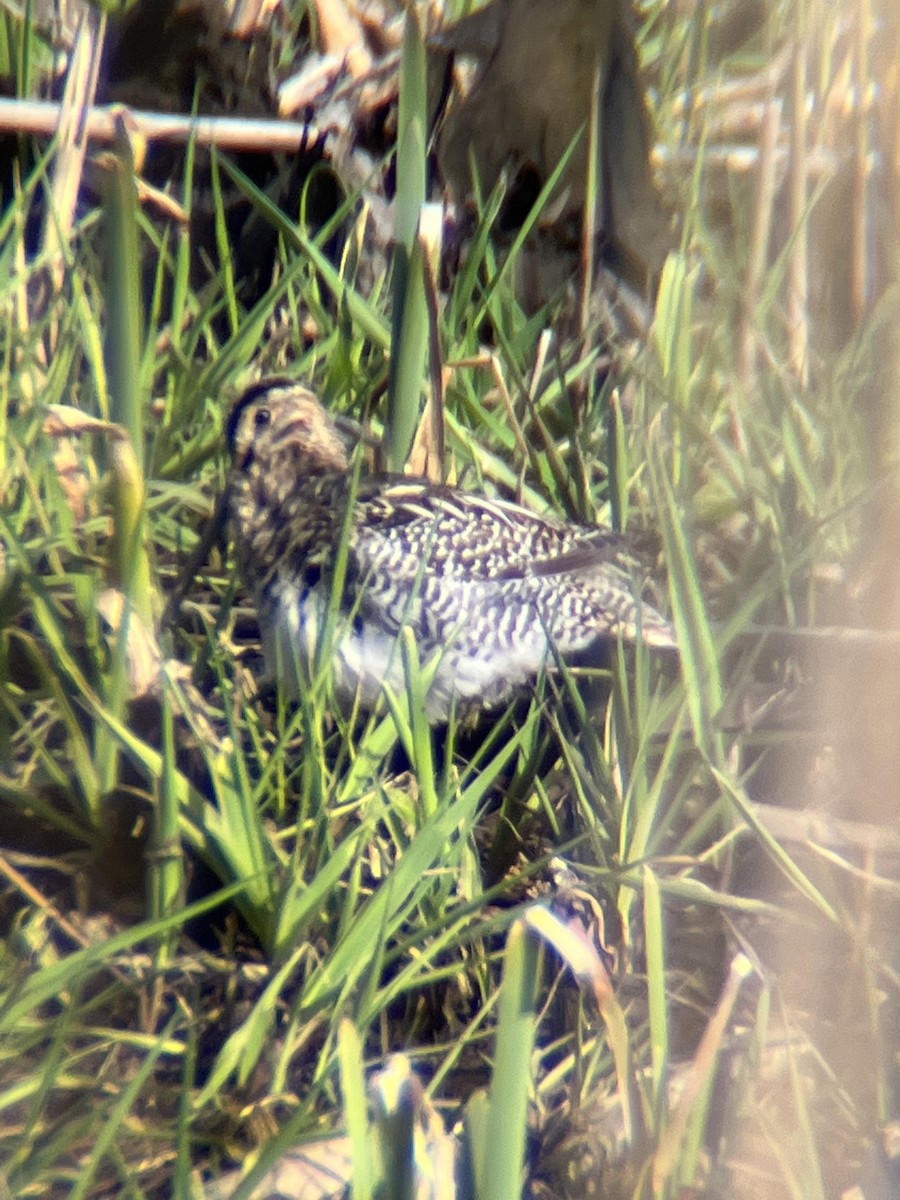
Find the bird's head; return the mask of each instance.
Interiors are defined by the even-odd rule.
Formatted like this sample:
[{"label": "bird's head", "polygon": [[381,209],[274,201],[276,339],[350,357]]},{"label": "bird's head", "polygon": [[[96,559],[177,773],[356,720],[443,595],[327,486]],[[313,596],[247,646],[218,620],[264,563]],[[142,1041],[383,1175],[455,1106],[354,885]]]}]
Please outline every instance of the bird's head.
[{"label": "bird's head", "polygon": [[285,378],[269,378],[251,385],[235,403],[228,420],[226,432],[235,467],[240,471],[249,469],[251,464],[264,473],[282,463],[298,476],[321,474],[349,469],[345,445],[333,422],[316,397],[296,381]]}]

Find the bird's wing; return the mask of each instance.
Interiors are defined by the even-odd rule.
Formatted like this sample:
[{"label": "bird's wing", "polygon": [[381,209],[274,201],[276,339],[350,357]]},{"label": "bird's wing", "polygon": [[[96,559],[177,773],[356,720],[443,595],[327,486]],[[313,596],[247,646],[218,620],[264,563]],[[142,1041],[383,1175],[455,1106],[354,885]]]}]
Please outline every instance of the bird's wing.
[{"label": "bird's wing", "polygon": [[601,531],[583,530],[550,517],[541,516],[511,502],[484,498],[417,480],[402,479],[359,494],[357,529],[362,530],[361,542],[407,548],[419,572],[435,571],[470,579],[511,579],[572,552],[583,551],[589,555],[610,550],[606,543],[618,539]]},{"label": "bird's wing", "polygon": [[434,570],[470,579],[492,579],[509,582],[530,577],[576,576],[583,580],[601,574],[629,581],[642,575],[640,563],[626,538],[608,529],[580,527],[538,514],[508,501],[480,497],[417,480],[403,478],[360,497],[361,525],[372,542],[408,546],[418,574]]},{"label": "bird's wing", "polygon": [[586,541],[582,544],[577,544],[571,548],[546,557],[531,559],[525,563],[516,563],[499,572],[497,578],[506,581],[536,577],[550,579],[554,577],[567,577],[575,579],[587,579],[600,573],[610,577],[630,579],[628,567],[637,565],[634,559],[627,556],[624,546],[598,546]]}]

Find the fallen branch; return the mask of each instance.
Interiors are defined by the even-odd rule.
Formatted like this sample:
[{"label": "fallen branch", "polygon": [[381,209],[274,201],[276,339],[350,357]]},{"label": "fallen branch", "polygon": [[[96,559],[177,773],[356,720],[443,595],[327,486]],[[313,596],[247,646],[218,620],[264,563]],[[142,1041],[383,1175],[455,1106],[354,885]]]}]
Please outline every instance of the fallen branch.
[{"label": "fallen branch", "polygon": [[[120,105],[90,107],[82,116],[88,140],[105,143],[115,142],[117,122],[124,118],[130,130],[149,141],[155,140],[183,144],[190,142],[230,150],[296,151],[301,144],[317,141],[323,132],[306,122],[252,118],[204,117],[154,113],[131,109]],[[60,105],[55,102],[0,98],[0,129],[40,136],[52,136],[57,132],[60,116]]]}]

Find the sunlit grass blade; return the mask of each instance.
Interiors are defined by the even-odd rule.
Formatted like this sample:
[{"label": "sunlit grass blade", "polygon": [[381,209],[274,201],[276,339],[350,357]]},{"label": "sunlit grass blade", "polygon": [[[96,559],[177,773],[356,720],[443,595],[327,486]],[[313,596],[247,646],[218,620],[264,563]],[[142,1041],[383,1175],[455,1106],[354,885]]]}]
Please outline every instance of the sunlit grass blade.
[{"label": "sunlit grass blade", "polygon": [[666,981],[665,933],[663,922],[663,909],[658,881],[650,868],[644,867],[643,910],[647,966],[647,984],[649,1003],[652,1101],[655,1124],[658,1128],[667,1098],[667,1087],[669,1064],[669,1009]]},{"label": "sunlit grass blade", "polygon": [[[698,1113],[701,1125],[705,1119],[715,1067],[731,1015],[744,982],[752,972],[752,964],[742,953],[734,958],[717,1008],[707,1026],[690,1067],[688,1077],[669,1125],[661,1140],[654,1158],[653,1173],[654,1195],[661,1195],[666,1182],[678,1168],[680,1153],[690,1120]],[[693,1186],[696,1181],[691,1177],[685,1180],[686,1186]]]},{"label": "sunlit grass blade", "polygon": [[839,923],[839,917],[834,907],[797,864],[755,814],[753,805],[742,788],[735,783],[726,771],[711,767],[713,775],[723,792],[734,804],[736,808],[789,881],[831,922]]},{"label": "sunlit grass blade", "polygon": [[548,176],[528,215],[516,235],[500,267],[492,276],[487,286],[481,306],[477,310],[472,322],[478,326],[489,311],[497,322],[498,328],[502,330],[507,324],[501,313],[495,310],[493,301],[495,295],[509,273],[514,269],[519,253],[531,235],[541,215],[554,193],[584,132],[578,132],[553,170]]},{"label": "sunlit grass blade", "polygon": [[333,1003],[335,993],[355,986],[362,974],[371,970],[373,950],[383,944],[386,937],[396,934],[407,914],[436,888],[431,872],[440,880],[449,860],[450,852],[469,827],[486,794],[519,748],[520,739],[518,735],[509,740],[488,763],[484,771],[476,773],[455,798],[444,800],[433,817],[423,822],[393,868],[390,879],[361,906],[347,923],[329,958],[311,980],[304,998],[304,1007],[315,1012],[324,1004]]},{"label": "sunlit grass blade", "polygon": [[338,1056],[344,1117],[352,1148],[353,1196],[365,1200],[371,1200],[375,1193],[376,1177],[373,1160],[364,1069],[364,1046],[357,1030],[349,1020],[343,1019],[338,1028]]},{"label": "sunlit grass blade", "polygon": [[[148,869],[149,915],[151,919],[163,918],[177,912],[183,907],[185,895],[185,875],[180,836],[180,809],[178,793],[174,718],[168,690],[164,688],[162,706],[163,739],[162,760],[163,769],[158,785],[152,832],[152,849]],[[171,937],[159,948],[158,961],[162,966],[169,962],[176,947],[175,937]]]},{"label": "sunlit grass blade", "polygon": [[533,1084],[532,1054],[537,1030],[537,995],[541,963],[540,944],[525,922],[520,920],[511,927],[507,940],[498,1017],[495,1058],[489,1095],[490,1102],[487,1114],[487,1151],[482,1178],[476,1180],[478,1194],[492,1200],[521,1200],[528,1125],[527,1113]]},{"label": "sunlit grass blade", "polygon": [[432,733],[426,710],[428,690],[440,663],[436,661],[423,668],[419,661],[418,650],[412,630],[407,627],[401,632],[401,645],[406,691],[402,698],[406,703],[401,706],[401,698],[393,696],[386,687],[385,692],[403,742],[416,772],[425,816],[431,817],[438,809],[438,800],[435,785],[435,767],[432,746]]},{"label": "sunlit grass blade", "polygon": [[140,261],[137,218],[138,208],[131,146],[122,126],[114,158],[110,161],[106,198],[106,219],[109,231],[109,243],[107,267],[109,319],[109,375],[112,398],[112,418],[127,431],[139,461],[143,459],[144,419],[144,398],[142,386],[142,326],[140,295]]},{"label": "sunlit grass blade", "polygon": [[217,854],[229,867],[226,878],[242,878],[246,891],[245,916],[265,944],[271,944],[276,875],[273,850],[256,802],[255,792],[247,774],[245,762],[239,752],[214,749],[207,758],[216,800],[215,810],[210,811],[206,827]]},{"label": "sunlit grass blade", "polygon": [[406,463],[419,417],[429,331],[424,252],[418,234],[420,216],[426,197],[427,78],[424,40],[416,4],[407,7],[400,77],[397,154],[397,184],[393,288],[392,336],[386,432],[386,448],[389,468],[399,472]]},{"label": "sunlit grass blade", "polygon": [[333,296],[343,304],[358,329],[377,346],[388,351],[392,342],[388,324],[356,289],[350,287],[319,244],[298,227],[238,168],[223,157],[220,168],[232,179],[260,213],[282,234],[289,245],[298,249],[315,268]]},{"label": "sunlit grass blade", "polygon": [[[152,575],[145,540],[144,511],[145,502],[143,350],[141,324],[137,204],[132,152],[122,125],[116,154],[110,160],[105,209],[110,238],[107,263],[109,328],[108,342],[110,398],[110,414],[114,423],[109,444],[113,473],[113,530],[111,578],[125,597],[105,699],[116,719],[124,716],[128,700],[127,653],[132,612],[150,629],[154,615]],[[118,748],[104,728],[97,727],[96,752],[104,791],[112,789],[118,774]]]},{"label": "sunlit grass blade", "polygon": [[613,1058],[623,1119],[623,1132],[625,1144],[630,1147],[641,1145],[645,1135],[646,1118],[636,1080],[630,1033],[625,1013],[617,997],[608,973],[593,943],[586,937],[565,923],[548,908],[534,904],[526,910],[524,919],[530,928],[555,950],[573,973],[580,985],[592,993],[603,1021]]},{"label": "sunlit grass blade", "polygon": [[49,965],[31,973],[13,993],[8,994],[0,1009],[0,1033],[5,1035],[16,1029],[20,1021],[42,1005],[57,1001],[60,996],[90,976],[91,972],[113,962],[115,956],[145,941],[154,941],[169,934],[176,923],[187,922],[212,910],[238,893],[241,885],[233,885],[218,890],[188,906],[174,917],[170,915],[160,920],[142,922],[110,937],[101,943],[93,944],[65,956]]},{"label": "sunlit grass blade", "polygon": [[247,1019],[232,1032],[218,1055],[206,1081],[195,1101],[195,1109],[202,1109],[223,1087],[233,1073],[240,1085],[245,1084],[255,1070],[261,1055],[272,1038],[276,1012],[285,988],[309,950],[306,946],[300,945],[274,975],[252,1008]]},{"label": "sunlit grass blade", "polygon": [[272,948],[277,962],[286,957],[299,942],[321,908],[340,886],[359,852],[359,846],[356,839],[347,836],[333,851],[311,879],[299,873],[288,879],[281,901],[277,908],[272,943]]},{"label": "sunlit grass blade", "polygon": [[687,700],[697,740],[706,755],[716,762],[721,761],[723,752],[717,724],[724,702],[724,692],[716,646],[711,629],[691,547],[658,442],[655,438],[650,445],[649,469],[655,492],[660,499],[660,528],[665,546],[673,614],[679,642],[679,653]]}]

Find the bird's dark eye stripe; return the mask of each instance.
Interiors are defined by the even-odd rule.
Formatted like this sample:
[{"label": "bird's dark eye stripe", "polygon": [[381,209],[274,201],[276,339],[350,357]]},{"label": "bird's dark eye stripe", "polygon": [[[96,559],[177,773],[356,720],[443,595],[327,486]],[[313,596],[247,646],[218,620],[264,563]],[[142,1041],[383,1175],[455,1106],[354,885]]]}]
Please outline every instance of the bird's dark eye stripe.
[{"label": "bird's dark eye stripe", "polygon": [[227,420],[225,432],[230,452],[235,453],[235,440],[238,426],[242,416],[249,406],[268,395],[275,388],[293,388],[297,386],[296,381],[283,377],[274,377],[261,380],[247,388],[236,401]]}]

